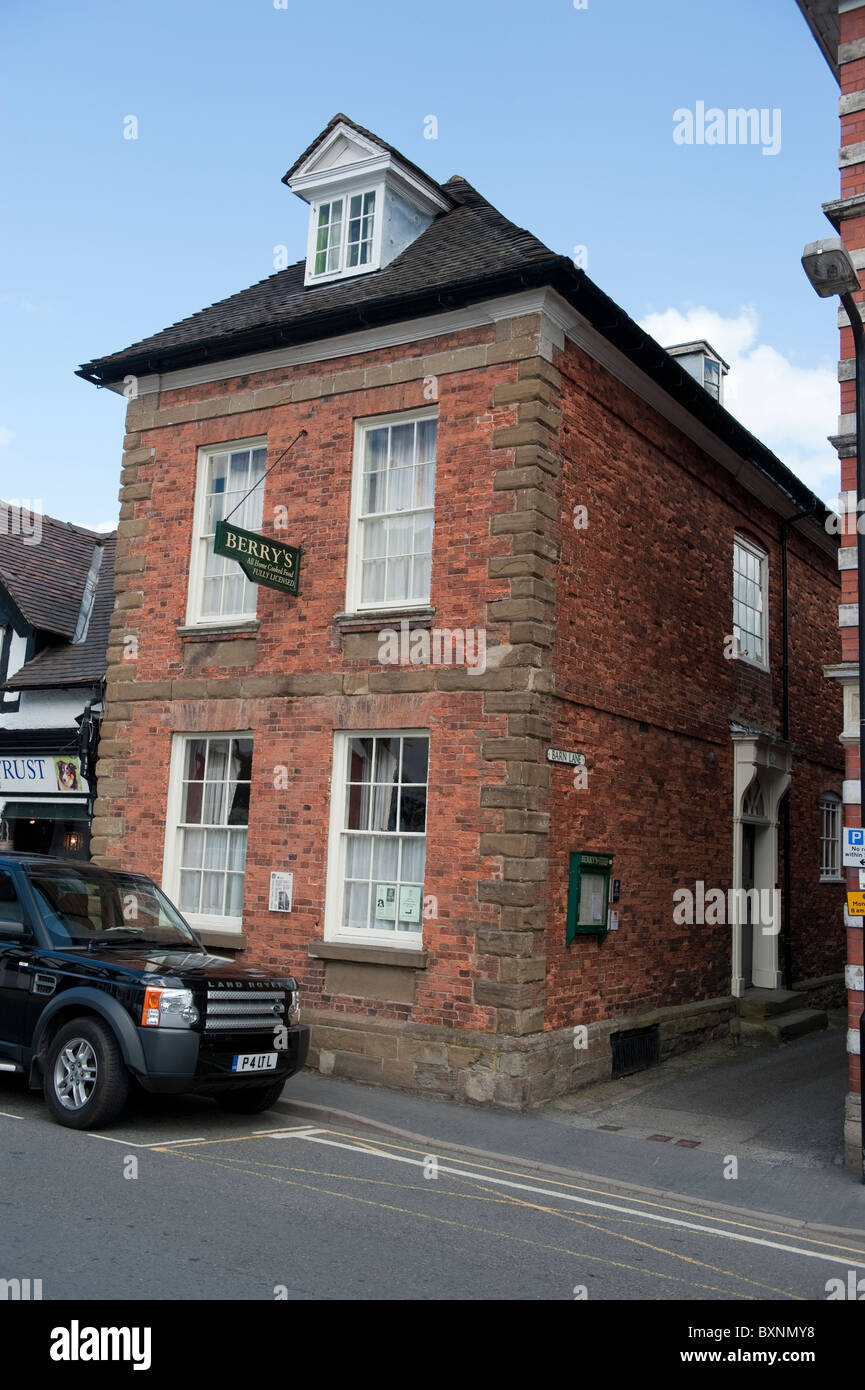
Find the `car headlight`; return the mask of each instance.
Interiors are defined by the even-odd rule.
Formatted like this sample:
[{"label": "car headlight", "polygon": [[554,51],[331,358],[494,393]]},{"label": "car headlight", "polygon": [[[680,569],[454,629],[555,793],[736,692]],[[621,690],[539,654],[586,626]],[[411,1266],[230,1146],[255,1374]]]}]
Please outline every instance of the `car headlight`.
[{"label": "car headlight", "polygon": [[297,1024],[300,1017],[299,991],[296,989],[288,991],[288,1019],[291,1024]]},{"label": "car headlight", "polygon": [[192,991],[188,989],[176,989],[153,987],[146,987],[140,1025],[147,1027],[189,1028],[198,1022],[200,1016],[194,1002]]}]

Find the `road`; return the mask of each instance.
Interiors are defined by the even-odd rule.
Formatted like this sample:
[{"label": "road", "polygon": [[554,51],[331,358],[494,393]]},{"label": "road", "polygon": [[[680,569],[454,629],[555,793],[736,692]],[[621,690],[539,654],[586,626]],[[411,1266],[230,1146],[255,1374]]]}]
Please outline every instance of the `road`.
[{"label": "road", "polygon": [[483,1160],[465,1152],[435,1151],[343,1126],[308,1124],[277,1111],[253,1118],[225,1115],[207,1100],[138,1098],[116,1127],[97,1136],[66,1130],[51,1123],[42,1103],[13,1078],[0,1081],[0,1279],[42,1279],[42,1299],[416,1300],[824,1300],[829,1279],[865,1278],[865,1239],[804,1233],[774,1219],[738,1216],[686,1200],[653,1198],[593,1179],[566,1178],[522,1164]]}]

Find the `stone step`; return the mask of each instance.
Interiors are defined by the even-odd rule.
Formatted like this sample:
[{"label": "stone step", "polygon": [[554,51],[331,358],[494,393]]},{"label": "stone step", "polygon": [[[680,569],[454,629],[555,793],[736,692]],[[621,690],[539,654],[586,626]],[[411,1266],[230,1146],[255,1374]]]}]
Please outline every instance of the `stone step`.
[{"label": "stone step", "polygon": [[794,1012],[786,1013],[768,1018],[741,1018],[740,1023],[740,1035],[744,1041],[755,1040],[777,1046],[810,1033],[826,1029],[828,1025],[828,1018],[825,1011],[816,1009],[801,1009]]},{"label": "stone step", "polygon": [[752,988],[747,990],[739,1002],[739,1014],[741,1018],[761,1019],[800,1010],[805,1004],[806,996],[800,992],[782,989],[772,989]]}]

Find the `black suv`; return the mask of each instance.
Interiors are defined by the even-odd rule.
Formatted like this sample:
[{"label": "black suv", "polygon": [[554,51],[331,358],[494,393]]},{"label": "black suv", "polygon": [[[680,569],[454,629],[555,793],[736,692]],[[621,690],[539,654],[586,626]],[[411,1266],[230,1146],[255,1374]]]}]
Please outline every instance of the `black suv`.
[{"label": "black suv", "polygon": [[302,1067],[309,1048],[309,1029],[299,1025],[298,992],[294,978],[279,977],[209,954],[174,906],[148,877],[100,869],[92,864],[31,855],[0,853],[0,1072],[27,1073],[31,1089],[43,1089],[47,1105],[56,1121],[76,1129],[93,1129],[111,1121],[124,1105],[132,1076],[148,1092],[210,1094],[225,1110],[255,1114],[275,1103],[287,1079]]}]

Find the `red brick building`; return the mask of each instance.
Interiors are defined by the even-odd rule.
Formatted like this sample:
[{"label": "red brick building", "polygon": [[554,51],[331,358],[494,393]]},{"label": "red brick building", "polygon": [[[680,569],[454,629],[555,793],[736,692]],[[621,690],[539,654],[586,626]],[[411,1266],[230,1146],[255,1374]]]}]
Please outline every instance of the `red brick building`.
[{"label": "red brick building", "polygon": [[[142,868],[162,882],[210,944],[298,974],[321,1071],[521,1107],[610,1073],[613,1051],[634,1028],[662,1055],[738,1027],[740,1010],[796,1004],[792,1030],[818,1025],[844,964],[837,869],[821,876],[821,798],[841,797],[840,694],[821,675],[834,650],[838,594],[837,547],[818,499],[729,415],[693,369],[664,351],[578,269],[498,213],[461,177],[438,184],[371,133],[337,116],[285,176],[311,207],[308,255],[296,265],[128,349],[85,365],[83,377],[135,395],[128,406],[114,615],[93,849],[103,863]],[[301,549],[298,595],[247,582],[235,560],[214,552],[215,525],[233,511],[257,564],[282,542]]]},{"label": "red brick building", "polygon": [[[851,254],[857,270],[865,266],[865,4],[860,0],[800,0],[800,7],[841,89],[839,107],[841,130],[839,157],[840,197],[824,204],[824,211]],[[853,337],[845,311],[839,308],[840,346],[839,371],[841,410],[837,434],[832,438],[840,457],[843,525],[839,563],[842,586],[838,615],[841,632],[841,659],[827,664],[825,675],[843,691],[844,706],[841,739],[845,754],[845,769],[843,819],[845,826],[862,826],[859,731],[857,557],[856,519],[862,512],[857,510],[855,360]],[[846,913],[849,1082],[844,1144],[849,1165],[861,1166],[861,1065],[859,1023],[863,1010],[863,919]],[[860,888],[858,871],[846,870],[849,890]]]}]

